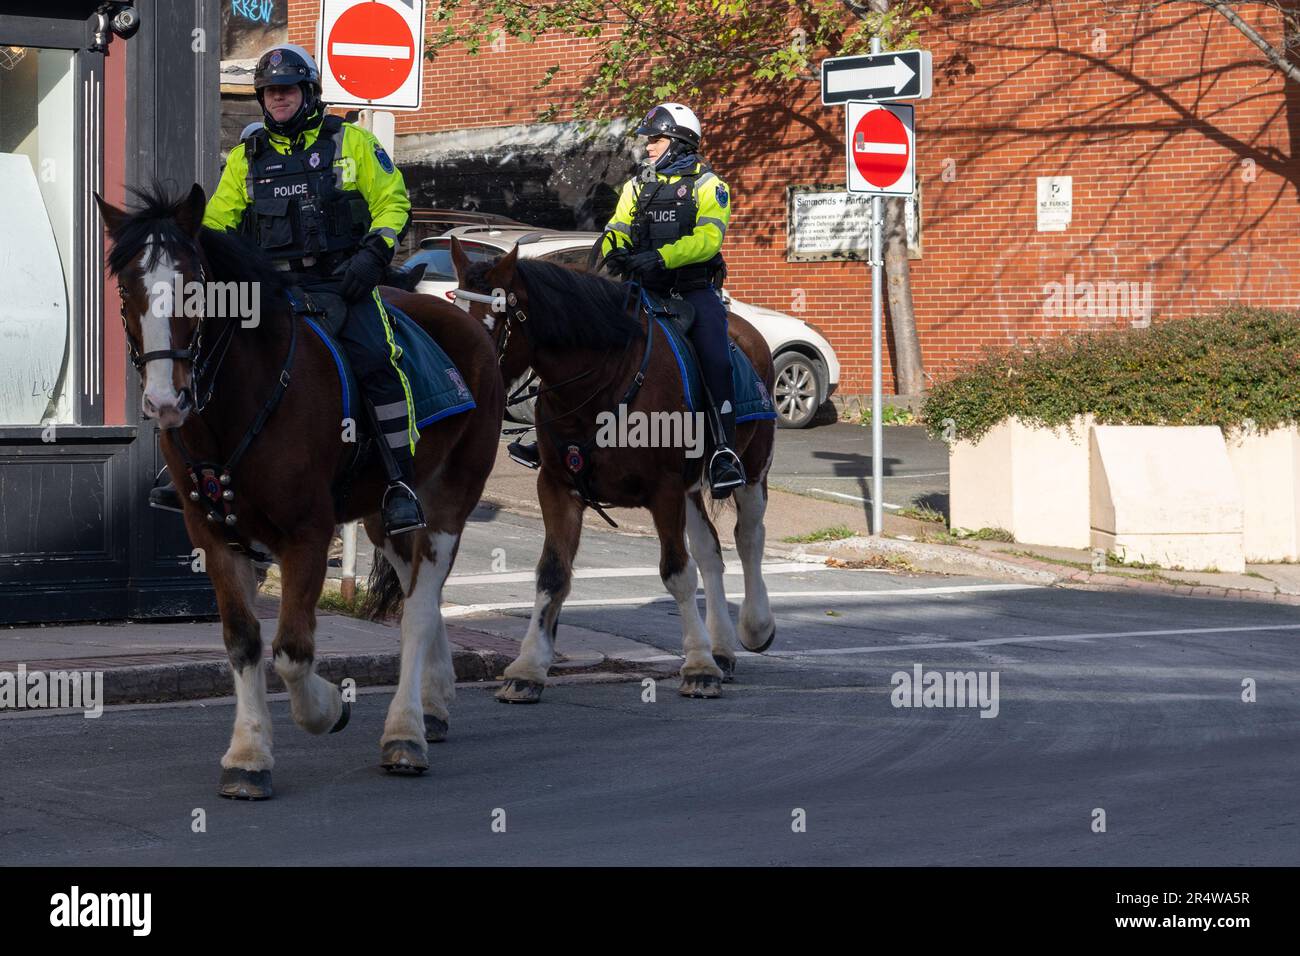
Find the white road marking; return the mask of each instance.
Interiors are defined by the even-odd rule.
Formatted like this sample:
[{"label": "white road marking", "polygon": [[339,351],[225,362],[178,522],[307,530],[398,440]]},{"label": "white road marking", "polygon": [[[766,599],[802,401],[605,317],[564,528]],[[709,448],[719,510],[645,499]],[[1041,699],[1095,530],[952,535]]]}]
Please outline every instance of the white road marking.
[{"label": "white road marking", "polygon": [[[535,571],[522,572],[511,572],[453,575],[447,579],[447,586],[458,584],[471,585],[511,583],[534,583]],[[573,578],[592,579],[642,577],[648,576],[658,578],[659,567],[607,568],[577,569],[573,572]],[[827,571],[836,570],[822,563],[787,562],[763,565],[763,575]],[[732,555],[735,569],[728,569],[723,573],[740,576],[743,572],[738,557]]]},{"label": "white road marking", "polygon": [[[772,598],[858,598],[863,597],[929,595],[1041,589],[1041,586],[1022,584],[986,584],[982,585],[942,586],[923,588],[904,588],[867,591],[807,591],[773,592],[768,595]],[[533,609],[534,601],[521,601],[458,605],[443,608],[443,617],[464,617],[474,614],[508,610]],[[657,595],[621,598],[566,600],[563,607],[640,606],[652,603],[674,600],[671,596],[665,593]],[[728,599],[739,601],[744,597],[742,593],[728,593]],[[697,595],[703,597],[702,589]]]},{"label": "white road marking", "polygon": [[775,651],[759,654],[741,650],[741,655],[751,657],[783,657],[787,658],[905,652],[922,649],[960,649],[983,646],[1048,642],[1074,642],[1106,638],[1123,638],[1291,630],[1300,630],[1299,624],[1150,630],[1145,631],[1101,632],[982,639],[967,641],[948,641],[912,644],[901,644],[846,648]]},{"label": "white road marking", "polygon": [[[811,479],[822,481],[849,481],[870,482],[870,478],[866,476],[835,476],[794,474],[776,475],[769,474],[769,481],[778,480]],[[888,475],[885,478],[902,479],[929,477],[948,476],[949,472],[943,472],[911,474],[903,473]]]},{"label": "white road marking", "polygon": [[[848,494],[836,492],[818,488],[809,488],[810,491],[816,492],[836,497],[865,503],[869,503],[870,499]],[[902,506],[884,501],[882,501],[882,506],[889,509],[896,510],[901,510]]]}]

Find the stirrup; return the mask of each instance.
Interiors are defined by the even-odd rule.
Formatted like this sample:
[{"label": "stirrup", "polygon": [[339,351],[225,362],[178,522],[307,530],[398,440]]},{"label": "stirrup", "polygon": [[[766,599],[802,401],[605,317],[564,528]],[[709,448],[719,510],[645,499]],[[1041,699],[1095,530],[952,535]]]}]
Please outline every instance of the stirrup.
[{"label": "stirrup", "polygon": [[[718,500],[727,498],[734,488],[745,485],[747,480],[742,462],[736,452],[725,444],[715,448],[708,465],[707,471],[712,497]],[[714,476],[715,465],[718,461],[719,456],[723,457],[722,465],[724,469],[729,466],[734,473],[731,477],[715,481]]]},{"label": "stirrup", "polygon": [[[381,509],[386,533],[392,537],[421,529],[426,527],[425,519],[418,498],[409,486],[403,480],[390,483],[384,494]],[[390,501],[395,492],[401,493],[401,498],[391,502],[394,510],[390,511]]]},{"label": "stirrup", "polygon": [[520,464],[534,470],[540,468],[540,457],[537,442],[526,444],[518,439],[508,444],[507,451],[510,458]]},{"label": "stirrup", "polygon": [[179,493],[167,467],[165,465],[155,478],[153,485],[148,493],[148,503],[151,508],[183,514],[183,510]]}]

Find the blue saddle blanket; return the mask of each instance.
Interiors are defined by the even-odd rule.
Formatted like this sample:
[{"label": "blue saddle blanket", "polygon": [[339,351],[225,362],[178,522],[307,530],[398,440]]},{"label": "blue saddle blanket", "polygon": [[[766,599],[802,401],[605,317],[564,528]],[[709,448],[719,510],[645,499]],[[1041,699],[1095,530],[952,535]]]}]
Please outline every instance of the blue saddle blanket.
[{"label": "blue saddle blanket", "polygon": [[[733,401],[737,423],[759,420],[771,420],[777,417],[772,398],[748,357],[734,342],[729,342],[734,397]],[[687,405],[690,411],[703,411],[706,400],[701,374],[693,352],[687,345],[675,322],[655,317],[675,356],[681,377]]]},{"label": "blue saddle blanket", "polygon": [[[384,306],[393,327],[394,339],[400,349],[399,363],[409,383],[415,410],[417,428],[422,428],[443,418],[475,408],[476,404],[459,370],[433,338],[411,318],[385,301]],[[361,395],[351,368],[342,349],[317,321],[304,315],[304,320],[331,352],[337,368],[343,393],[343,417],[354,418],[359,406]]]}]

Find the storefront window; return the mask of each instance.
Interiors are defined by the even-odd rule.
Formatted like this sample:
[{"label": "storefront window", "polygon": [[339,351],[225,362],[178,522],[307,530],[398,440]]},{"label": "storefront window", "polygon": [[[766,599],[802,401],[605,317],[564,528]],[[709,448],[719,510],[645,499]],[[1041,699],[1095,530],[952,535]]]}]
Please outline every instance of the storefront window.
[{"label": "storefront window", "polygon": [[0,229],[0,394],[0,425],[24,425],[74,421],[78,361],[73,319],[77,275],[74,239],[74,215],[77,196],[77,93],[73,51],[0,45],[0,194],[3,198],[4,229]]}]

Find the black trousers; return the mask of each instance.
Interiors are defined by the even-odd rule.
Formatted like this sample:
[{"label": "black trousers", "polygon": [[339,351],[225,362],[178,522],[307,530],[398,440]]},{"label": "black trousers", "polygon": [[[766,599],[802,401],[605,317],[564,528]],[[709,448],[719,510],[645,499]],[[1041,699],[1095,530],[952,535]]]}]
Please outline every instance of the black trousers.
[{"label": "black trousers", "polygon": [[399,466],[405,471],[413,460],[415,442],[418,437],[410,386],[400,364],[400,350],[394,339],[392,321],[384,308],[377,291],[373,290],[369,296],[347,306],[347,318],[337,336],[351,364],[361,389],[376,409],[383,435]]},{"label": "black trousers", "polygon": [[720,408],[734,400],[727,328],[727,311],[718,292],[713,287],[682,293],[682,298],[695,308],[696,318],[690,333],[690,338],[699,358],[702,376],[715,405]]}]

